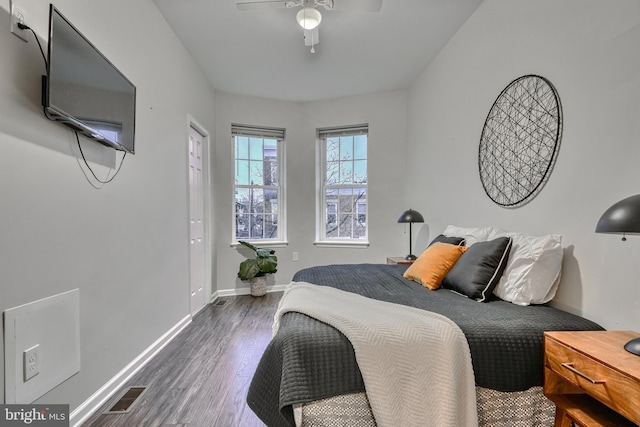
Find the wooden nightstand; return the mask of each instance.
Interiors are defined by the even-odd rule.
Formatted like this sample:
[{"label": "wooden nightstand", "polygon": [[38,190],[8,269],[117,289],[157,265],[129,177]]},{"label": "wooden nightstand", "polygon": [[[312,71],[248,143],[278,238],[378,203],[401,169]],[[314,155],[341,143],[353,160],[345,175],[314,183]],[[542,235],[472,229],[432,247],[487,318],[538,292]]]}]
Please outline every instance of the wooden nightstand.
[{"label": "wooden nightstand", "polygon": [[403,257],[387,257],[387,261],[386,264],[411,264],[416,260],[407,260]]},{"label": "wooden nightstand", "polygon": [[598,426],[631,426],[640,425],[640,357],[627,352],[623,347],[629,340],[638,337],[640,333],[628,331],[581,331],[577,332],[544,332],[544,354],[544,394],[557,405],[555,427],[570,427],[572,422],[581,427]]}]

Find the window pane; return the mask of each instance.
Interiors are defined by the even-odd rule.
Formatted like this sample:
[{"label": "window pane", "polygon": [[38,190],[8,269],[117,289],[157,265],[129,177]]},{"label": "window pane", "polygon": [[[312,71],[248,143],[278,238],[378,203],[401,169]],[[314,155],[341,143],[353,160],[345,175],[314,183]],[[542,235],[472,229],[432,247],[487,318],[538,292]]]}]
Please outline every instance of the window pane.
[{"label": "window pane", "polygon": [[242,213],[249,212],[249,193],[248,189],[237,188],[236,191],[235,203],[236,205],[236,213]]},{"label": "window pane", "polygon": [[339,183],[339,162],[335,161],[330,161],[332,162],[327,162],[326,179],[326,185],[334,185]]},{"label": "window pane", "polygon": [[357,219],[358,225],[363,226],[367,225],[366,224],[366,202],[358,201],[357,206]]},{"label": "window pane", "polygon": [[236,192],[235,206],[236,212],[236,239],[248,238],[249,222],[250,222],[249,215],[249,193],[247,189],[237,189]]},{"label": "window pane", "polygon": [[327,204],[326,208],[327,216],[327,220],[326,222],[328,230],[331,227],[335,226],[335,225],[337,221],[337,204],[332,202]]},{"label": "window pane", "polygon": [[354,221],[353,234],[352,238],[357,239],[362,239],[366,238],[366,223],[365,221],[361,221],[359,220],[360,216],[354,216]]},{"label": "window pane", "polygon": [[343,238],[351,238],[353,229],[352,218],[353,216],[350,214],[339,214],[338,217],[339,224],[338,225],[338,237]]},{"label": "window pane", "polygon": [[250,239],[263,239],[264,223],[264,215],[251,215]]},{"label": "window pane", "polygon": [[339,194],[338,207],[339,213],[349,213],[353,212],[353,190],[349,188],[350,189],[340,189]]},{"label": "window pane", "polygon": [[353,184],[353,162],[349,161],[344,161],[340,163],[340,184]]},{"label": "window pane", "polygon": [[264,142],[264,157],[266,158],[270,158],[274,159],[277,158],[277,140],[271,139],[265,139]]},{"label": "window pane", "polygon": [[278,174],[277,161],[274,159],[270,159],[265,161],[263,166],[264,170],[264,185],[278,185]]},{"label": "window pane", "polygon": [[349,160],[353,159],[353,137],[340,137],[340,160]]},{"label": "window pane", "polygon": [[354,137],[354,159],[367,159],[367,135],[359,135]]},{"label": "window pane", "polygon": [[263,155],[263,138],[250,138],[249,142],[250,148],[250,160],[263,160],[264,156]]},{"label": "window pane", "polygon": [[258,188],[252,188],[250,190],[251,209],[251,213],[264,213],[264,197],[263,190]]},{"label": "window pane", "polygon": [[235,180],[236,184],[241,185],[249,185],[249,162],[246,160],[236,160],[236,171]]},{"label": "window pane", "polygon": [[272,189],[265,189],[264,192],[265,203],[264,204],[264,213],[277,213],[278,199],[278,190]]},{"label": "window pane", "polygon": [[367,160],[357,160],[353,162],[353,183],[367,183]]},{"label": "window pane", "polygon": [[335,161],[340,159],[340,151],[339,138],[328,138],[326,141],[326,157],[327,161]]},{"label": "window pane", "polygon": [[236,158],[239,159],[248,159],[248,138],[246,137],[239,136],[235,138],[236,142]]},{"label": "window pane", "polygon": [[334,229],[336,229],[337,223],[338,199],[338,192],[335,190],[326,190],[325,196],[326,214],[326,225],[327,235],[331,234]]},{"label": "window pane", "polygon": [[277,141],[272,139],[264,139],[264,148],[263,179],[264,185],[273,185],[277,184]]},{"label": "window pane", "polygon": [[236,215],[236,239],[245,239],[249,237],[248,231],[249,229],[248,225],[249,223],[249,214],[242,215]]},{"label": "window pane", "polygon": [[337,204],[338,196],[338,191],[334,189],[326,189],[325,194],[325,199],[327,204],[332,203]]},{"label": "window pane", "polygon": [[278,237],[278,232],[277,215],[265,215],[265,225],[264,238],[269,239],[274,239]]},{"label": "window pane", "polygon": [[264,165],[262,161],[256,161],[252,160],[250,163],[250,184],[259,186],[264,185],[264,171],[263,167]]},{"label": "window pane", "polygon": [[[366,200],[367,189],[364,187],[353,188],[354,194],[354,198],[359,210],[361,205],[363,205],[366,212],[366,206],[367,198]],[[357,211],[360,212],[360,210]]]}]

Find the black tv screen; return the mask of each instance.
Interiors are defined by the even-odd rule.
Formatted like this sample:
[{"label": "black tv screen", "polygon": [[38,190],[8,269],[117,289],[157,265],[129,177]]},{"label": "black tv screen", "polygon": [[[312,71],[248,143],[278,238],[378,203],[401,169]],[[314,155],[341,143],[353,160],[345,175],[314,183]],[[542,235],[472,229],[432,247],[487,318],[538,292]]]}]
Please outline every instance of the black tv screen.
[{"label": "black tv screen", "polygon": [[88,137],[108,146],[131,153],[135,153],[135,115],[136,87],[87,39],[51,4],[50,9],[48,59],[48,75],[45,80],[43,103],[49,118],[63,123]]}]

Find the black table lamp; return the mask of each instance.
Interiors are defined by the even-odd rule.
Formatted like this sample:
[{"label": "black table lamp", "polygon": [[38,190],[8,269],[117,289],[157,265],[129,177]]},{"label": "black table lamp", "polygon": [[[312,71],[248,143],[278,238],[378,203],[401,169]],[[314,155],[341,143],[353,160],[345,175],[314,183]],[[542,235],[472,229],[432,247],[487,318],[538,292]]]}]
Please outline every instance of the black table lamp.
[{"label": "black table lamp", "polygon": [[[595,231],[598,233],[606,233],[623,234],[622,240],[626,242],[626,233],[635,234],[640,233],[640,195],[635,195],[624,199],[616,203],[606,210],[599,220]],[[627,343],[624,348],[632,354],[640,355],[640,338],[635,338]]]},{"label": "black table lamp", "polygon": [[423,223],[424,219],[422,215],[418,212],[414,210],[410,209],[402,213],[400,217],[397,222],[400,223],[409,223],[409,255],[405,256],[405,260],[414,260],[418,257],[412,254],[412,229],[411,227],[412,223]]}]

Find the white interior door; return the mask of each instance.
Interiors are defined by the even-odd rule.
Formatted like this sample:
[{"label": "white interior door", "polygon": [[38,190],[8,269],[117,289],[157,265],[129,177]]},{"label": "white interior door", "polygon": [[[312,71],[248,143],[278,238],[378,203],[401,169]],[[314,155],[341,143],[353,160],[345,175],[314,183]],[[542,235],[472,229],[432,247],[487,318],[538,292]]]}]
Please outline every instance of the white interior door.
[{"label": "white interior door", "polygon": [[190,125],[189,130],[189,188],[190,256],[190,310],[192,315],[196,314],[206,303],[205,276],[205,237],[204,214],[203,155],[204,136]]}]

